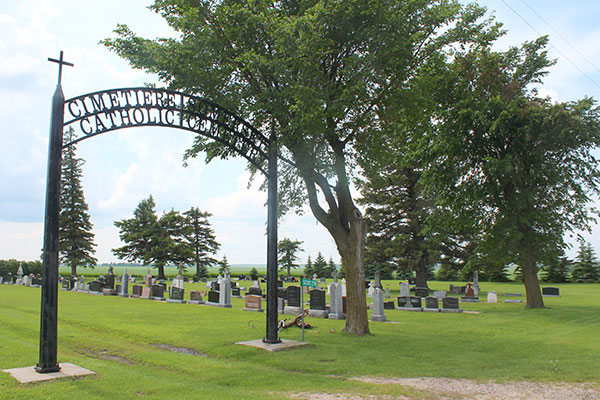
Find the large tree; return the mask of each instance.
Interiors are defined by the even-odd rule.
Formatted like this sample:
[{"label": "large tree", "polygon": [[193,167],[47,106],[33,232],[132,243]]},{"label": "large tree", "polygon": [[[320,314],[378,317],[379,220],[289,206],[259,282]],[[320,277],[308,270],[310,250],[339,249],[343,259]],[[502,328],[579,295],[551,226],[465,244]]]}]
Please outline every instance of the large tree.
[{"label": "large tree", "polygon": [[188,224],[192,227],[186,235],[186,238],[194,252],[193,261],[196,267],[196,276],[199,278],[208,276],[208,269],[219,261],[210,256],[216,254],[220,246],[216,239],[214,231],[208,219],[212,215],[208,212],[201,212],[197,207],[193,207],[184,213],[188,220]]},{"label": "large tree", "polygon": [[431,76],[437,88],[441,110],[436,117],[436,127],[427,141],[434,144],[429,172],[442,204],[452,209],[456,216],[455,221],[461,221],[483,233],[479,246],[484,254],[497,255],[500,259],[511,258],[522,270],[528,308],[544,306],[537,274],[538,268],[547,258],[556,256],[556,250],[565,246],[563,239],[567,231],[588,228],[592,218],[587,208],[591,195],[598,194],[600,187],[600,173],[594,151],[600,142],[600,114],[591,99],[556,104],[549,99],[539,98],[530,85],[539,83],[552,63],[547,59],[545,48],[548,40],[544,37],[504,52],[493,52],[487,47],[474,47],[466,54],[457,56],[448,73]]},{"label": "large tree", "polygon": [[[124,24],[115,29],[119,38],[106,40],[105,44],[136,67],[156,73],[173,89],[182,89],[208,98],[244,117],[257,127],[275,132],[281,154],[294,163],[283,165],[280,172],[285,185],[280,193],[280,212],[301,205],[307,200],[313,215],[332,235],[342,260],[347,280],[348,305],[345,331],[360,335],[369,333],[364,282],[363,254],[365,223],[350,191],[350,180],[356,157],[355,145],[367,135],[377,132],[376,108],[391,94],[404,89],[419,67],[452,42],[466,42],[475,37],[488,40],[488,31],[477,21],[484,11],[474,5],[463,9],[457,0],[393,1],[385,0],[354,0],[218,1],[156,0],[152,8],[161,14],[179,35],[177,39],[148,40],[137,36]],[[192,157],[201,152],[207,152],[207,160],[233,154],[226,147],[199,136],[187,154]]]},{"label": "large tree", "polygon": [[297,261],[298,257],[296,253],[303,250],[301,247],[302,241],[292,240],[288,238],[284,238],[278,242],[278,248],[279,260],[280,269],[284,269],[287,270],[287,277],[289,281],[291,273],[291,269],[298,267]]},{"label": "large tree", "polygon": [[[76,145],[71,145],[63,150],[63,157],[61,175],[59,230],[59,248],[60,262],[67,265],[71,268],[71,276],[77,276],[77,266],[92,267],[96,265],[97,260],[93,255],[95,246],[92,225],[88,211],[88,206],[85,200],[81,182],[83,159],[75,157]],[[73,138],[73,131],[71,127],[64,135],[64,142],[70,142]]]},{"label": "large tree", "polygon": [[193,258],[193,250],[185,237],[190,235],[191,226],[180,213],[174,210],[164,213],[159,219],[155,210],[155,203],[153,197],[149,195],[149,198],[142,200],[134,211],[133,218],[116,221],[115,226],[119,228],[120,239],[124,242],[124,246],[112,250],[117,257],[135,262],[141,262],[148,265],[153,264],[158,270],[158,279],[165,279],[164,268],[167,264],[188,264]]}]

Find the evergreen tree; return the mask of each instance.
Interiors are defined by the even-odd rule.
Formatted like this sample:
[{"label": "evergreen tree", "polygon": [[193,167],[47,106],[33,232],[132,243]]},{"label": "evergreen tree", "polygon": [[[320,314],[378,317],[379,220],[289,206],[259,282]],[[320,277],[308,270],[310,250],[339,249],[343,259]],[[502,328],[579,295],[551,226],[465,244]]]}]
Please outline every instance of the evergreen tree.
[{"label": "evergreen tree", "polygon": [[327,276],[327,262],[321,252],[318,252],[318,254],[313,264],[313,274],[315,274],[320,278],[328,277]]},{"label": "evergreen tree", "polygon": [[193,207],[184,213],[187,218],[187,222],[192,228],[186,236],[187,241],[193,250],[193,261],[196,267],[196,276],[199,278],[208,276],[208,270],[206,269],[219,262],[214,258],[210,256],[218,251],[220,245],[217,241],[213,230],[208,219],[213,215],[207,212],[202,212],[197,208]]},{"label": "evergreen tree", "polygon": [[281,270],[287,270],[287,276],[289,280],[292,268],[297,268],[299,264],[296,264],[297,257],[296,253],[303,250],[300,246],[303,242],[289,239],[290,238],[285,238],[278,242],[279,264]]},{"label": "evergreen tree", "polygon": [[229,273],[230,266],[228,263],[227,257],[224,255],[222,260],[218,262],[219,268],[219,274],[224,275],[225,275],[225,271]]},{"label": "evergreen tree", "polygon": [[330,258],[328,264],[328,277],[333,277],[335,271],[336,272],[337,270],[337,266],[334,262],[332,257],[330,255]]},{"label": "evergreen tree", "polygon": [[563,256],[560,256],[548,261],[542,268],[541,280],[545,282],[556,283],[564,283],[569,281],[569,271],[571,263],[567,257]]},{"label": "evergreen tree", "polygon": [[573,265],[573,269],[571,273],[572,279],[573,282],[582,283],[591,283],[600,281],[600,268],[594,251],[590,244],[583,241],[581,241],[579,250]]},{"label": "evergreen tree", "polygon": [[304,270],[304,275],[309,278],[313,276],[314,272],[313,268],[313,264],[310,255],[308,255]]},{"label": "evergreen tree", "polygon": [[112,250],[117,257],[135,262],[141,262],[147,265],[153,264],[158,270],[158,279],[165,279],[164,268],[167,264],[189,264],[193,258],[193,251],[186,239],[190,234],[191,226],[186,223],[186,219],[178,211],[172,210],[164,214],[159,219],[155,211],[155,203],[153,197],[149,195],[149,199],[142,200],[134,211],[134,218],[114,222],[120,230],[120,239],[127,245]]},{"label": "evergreen tree", "polygon": [[252,280],[258,280],[258,272],[256,268],[257,267],[253,267],[250,272],[249,274]]},{"label": "evergreen tree", "polygon": [[[71,268],[71,276],[77,276],[77,266],[89,267],[93,268],[98,260],[93,257],[95,244],[87,204],[85,200],[81,183],[83,159],[75,156],[76,146],[72,145],[63,150],[63,158],[61,174],[59,231],[59,261]],[[64,141],[69,142],[73,140],[73,129],[71,128],[64,134]]]}]

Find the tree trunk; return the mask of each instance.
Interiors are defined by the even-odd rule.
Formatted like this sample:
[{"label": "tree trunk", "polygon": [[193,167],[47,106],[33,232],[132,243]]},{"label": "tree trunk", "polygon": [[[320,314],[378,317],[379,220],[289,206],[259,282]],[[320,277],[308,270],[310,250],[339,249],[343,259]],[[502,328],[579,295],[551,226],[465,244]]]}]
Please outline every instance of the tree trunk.
[{"label": "tree trunk", "polygon": [[287,278],[288,282],[290,280],[291,268],[288,264],[287,269]]},{"label": "tree trunk", "polygon": [[199,281],[201,278],[200,274],[201,276],[200,266],[198,262],[196,262],[196,276]]},{"label": "tree trunk", "polygon": [[415,286],[418,287],[428,288],[427,279],[427,267],[426,267],[425,263],[421,262],[417,267],[415,272],[416,272]]},{"label": "tree trunk", "polygon": [[537,275],[537,271],[536,264],[531,251],[531,246],[528,242],[523,244],[520,256],[521,267],[526,293],[526,308],[534,308],[545,307]]},{"label": "tree trunk", "polygon": [[337,247],[343,262],[344,270],[346,277],[346,283],[347,295],[346,297],[347,305],[346,309],[347,315],[344,331],[350,334],[355,334],[361,336],[366,334],[370,334],[366,303],[366,299],[365,276],[363,258],[365,227],[365,222],[357,209],[353,216],[351,224],[351,231],[342,238],[334,236]]},{"label": "tree trunk", "polygon": [[71,275],[72,277],[76,277],[77,275],[77,266],[75,265],[71,265]]}]

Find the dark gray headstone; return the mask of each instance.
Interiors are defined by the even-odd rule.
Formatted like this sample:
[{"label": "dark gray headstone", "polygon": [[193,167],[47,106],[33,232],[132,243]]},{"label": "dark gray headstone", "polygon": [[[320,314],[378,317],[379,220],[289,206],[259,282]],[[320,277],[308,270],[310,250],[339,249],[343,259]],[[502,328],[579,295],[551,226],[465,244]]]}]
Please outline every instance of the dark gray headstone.
[{"label": "dark gray headstone", "polygon": [[298,286],[289,286],[286,291],[287,295],[287,305],[291,307],[302,307],[301,302],[301,288]]},{"label": "dark gray headstone", "polygon": [[314,289],[309,291],[310,297],[310,309],[315,310],[326,310],[326,292],[322,290],[316,289]]},{"label": "dark gray headstone", "polygon": [[232,287],[232,296],[240,296],[240,288],[238,287]]},{"label": "dark gray headstone", "polygon": [[212,291],[212,290],[208,292],[208,302],[215,303],[219,303],[220,293],[216,291]]},{"label": "dark gray headstone", "polygon": [[260,296],[262,295],[262,291],[261,287],[255,286],[251,286],[248,290],[247,294],[252,295],[256,295]]},{"label": "dark gray headstone", "polygon": [[151,290],[151,297],[164,298],[164,292],[165,290],[163,286],[159,284],[157,285],[152,285]]},{"label": "dark gray headstone", "polygon": [[287,288],[280,287],[279,289],[278,287],[278,297],[283,299],[287,299]]},{"label": "dark gray headstone", "polygon": [[545,287],[543,288],[542,289],[542,294],[545,296],[560,296],[560,292],[558,287]]},{"label": "dark gray headstone", "polygon": [[410,300],[411,306],[417,308],[421,308],[422,306],[422,304],[421,297],[415,296],[410,296]]},{"label": "dark gray headstone", "polygon": [[409,303],[408,297],[406,297],[402,296],[397,298],[398,307],[407,307]]},{"label": "dark gray headstone", "polygon": [[459,309],[459,299],[455,297],[447,297],[442,299],[443,308],[446,309]]},{"label": "dark gray headstone", "polygon": [[115,275],[113,274],[108,274],[105,279],[104,284],[104,288],[113,289],[114,289],[115,279]]},{"label": "dark gray headstone", "polygon": [[420,297],[428,297],[429,293],[429,291],[427,288],[421,287],[415,287],[415,296]]},{"label": "dark gray headstone", "polygon": [[89,290],[95,292],[101,292],[103,289],[103,285],[101,281],[98,280],[94,280],[89,284],[90,288]]},{"label": "dark gray headstone", "polygon": [[391,309],[391,310],[395,309],[395,305],[393,301],[387,301],[389,302],[384,302],[384,309]]},{"label": "dark gray headstone", "polygon": [[278,280],[277,283],[277,287],[279,288],[283,288],[284,284],[283,285],[283,280]]},{"label": "dark gray headstone", "polygon": [[117,284],[115,287],[115,289],[117,293],[121,293],[122,291],[122,286],[121,284]]},{"label": "dark gray headstone", "polygon": [[184,298],[184,289],[173,286],[171,286],[170,291],[170,298],[174,300],[183,300]]},{"label": "dark gray headstone", "polygon": [[439,302],[438,298],[434,297],[426,297],[425,302],[425,307],[428,308],[439,308]]},{"label": "dark gray headstone", "polygon": [[132,288],[132,296],[141,296],[143,288],[143,286],[139,285],[133,285]]},{"label": "dark gray headstone", "polygon": [[62,289],[70,290],[70,282],[67,280],[63,280],[62,283]]}]

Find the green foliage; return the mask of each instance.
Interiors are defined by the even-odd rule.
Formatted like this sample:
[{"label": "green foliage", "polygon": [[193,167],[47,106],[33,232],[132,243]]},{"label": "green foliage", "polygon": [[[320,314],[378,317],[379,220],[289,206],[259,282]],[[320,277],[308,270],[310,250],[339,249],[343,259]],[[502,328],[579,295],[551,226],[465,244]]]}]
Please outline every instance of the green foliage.
[{"label": "green foliage", "polygon": [[194,252],[187,239],[192,235],[193,227],[186,218],[177,211],[173,210],[163,214],[159,219],[155,211],[155,203],[151,195],[149,198],[142,200],[134,211],[133,218],[116,221],[115,224],[119,229],[120,240],[127,245],[112,250],[115,255],[121,259],[136,262],[141,262],[147,265],[153,264],[158,270],[158,279],[165,279],[164,266],[168,264],[189,264],[194,256]]},{"label": "green foliage", "polygon": [[0,260],[0,276],[7,277],[9,273],[16,277],[19,266],[22,266],[24,275],[35,274],[33,275],[38,275],[42,273],[42,262],[38,260],[32,261],[22,261],[14,259],[7,260]]},{"label": "green foliage", "polygon": [[314,273],[314,270],[312,261],[310,255],[308,255],[304,270],[303,272],[306,277],[312,277]]},{"label": "green foliage", "polygon": [[556,283],[564,283],[569,281],[569,274],[571,263],[568,257],[560,256],[553,259],[548,260],[545,265],[542,266],[541,280],[545,282]]},{"label": "green foliage", "polygon": [[487,48],[474,47],[464,55],[458,55],[446,74],[437,73],[432,78],[441,107],[436,119],[439,126],[428,136],[428,143],[434,143],[427,173],[441,206],[450,208],[456,217],[453,224],[471,227],[482,233],[479,250],[489,257],[497,257],[504,265],[513,262],[520,266],[526,279],[529,307],[544,306],[537,280],[537,266],[564,246],[564,232],[588,228],[593,219],[587,208],[591,196],[600,192],[600,174],[598,161],[592,152],[600,143],[600,112],[591,99],[565,103],[553,103],[548,99],[542,99],[528,89],[530,85],[541,81],[551,63],[545,50],[547,37],[504,52],[494,52]]},{"label": "green foliage", "polygon": [[297,269],[298,265],[296,262],[298,258],[296,254],[298,251],[302,251],[301,245],[303,241],[292,240],[288,238],[284,238],[278,242],[278,252],[279,258],[278,262],[280,266],[280,270],[287,270],[288,279],[290,276],[290,271],[292,268]]},{"label": "green foliage", "polygon": [[330,277],[329,275],[329,271],[327,262],[321,252],[318,252],[317,256],[314,261],[312,265],[312,269],[313,275],[316,274],[318,278],[323,278]]},{"label": "green foliage", "polygon": [[196,276],[199,278],[208,276],[208,269],[219,261],[212,257],[219,249],[220,245],[217,241],[213,230],[208,219],[213,215],[207,212],[202,212],[197,208],[193,207],[184,213],[187,219],[186,223],[192,227],[188,232],[184,232],[185,239],[193,251],[193,262],[196,266]]},{"label": "green foliage", "polygon": [[572,280],[573,282],[582,283],[587,283],[600,282],[600,265],[593,249],[590,244],[583,241],[581,241],[579,250],[574,262],[573,263],[573,268],[571,272]]},{"label": "green foliage", "polygon": [[257,270],[256,267],[253,267],[250,271],[250,273],[249,274],[252,280],[258,280],[258,277],[259,275]]},{"label": "green foliage", "polygon": [[[95,244],[87,204],[85,200],[81,182],[84,160],[75,156],[76,146],[72,145],[62,150],[62,157],[61,181],[60,194],[59,237],[59,262],[68,265],[71,269],[71,275],[77,275],[77,266],[94,268],[98,260],[93,256]],[[69,142],[73,140],[73,127],[64,133],[64,141]]]},{"label": "green foliage", "polygon": [[452,264],[442,263],[436,274],[436,279],[440,281],[456,281],[460,279],[460,270],[458,265]]},{"label": "green foliage", "polygon": [[219,274],[224,275],[225,273],[229,273],[230,266],[228,262],[227,257],[224,255],[222,260],[218,262],[219,270]]}]

